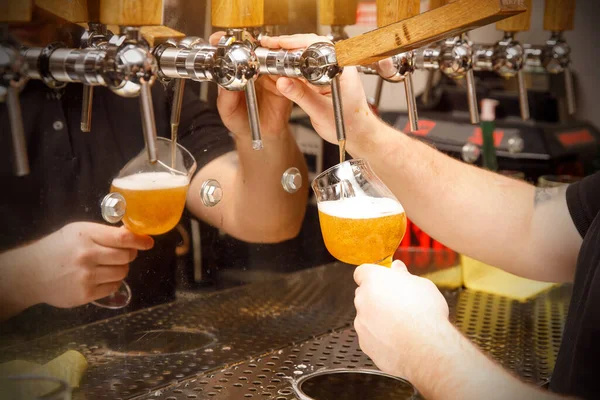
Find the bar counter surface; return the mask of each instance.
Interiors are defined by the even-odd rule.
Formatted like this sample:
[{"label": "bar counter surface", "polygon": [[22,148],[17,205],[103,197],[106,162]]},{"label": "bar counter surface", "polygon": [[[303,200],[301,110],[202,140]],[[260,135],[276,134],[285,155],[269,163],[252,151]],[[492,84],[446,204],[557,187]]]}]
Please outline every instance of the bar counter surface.
[{"label": "bar counter surface", "polygon": [[[83,353],[90,366],[79,388],[73,394],[73,399],[239,399],[258,398],[283,400],[300,398],[294,390],[295,382],[307,375],[327,369],[378,370],[371,360],[359,349],[357,336],[351,327],[355,312],[353,302],[355,284],[352,279],[354,268],[339,262],[290,274],[282,278],[184,299],[0,349],[0,362],[21,359],[44,363],[70,349]],[[490,294],[463,289],[442,292],[449,303],[451,321],[487,354],[526,381],[541,385],[547,381],[552,372],[561,340],[571,292],[570,286],[559,286],[525,303]]]}]

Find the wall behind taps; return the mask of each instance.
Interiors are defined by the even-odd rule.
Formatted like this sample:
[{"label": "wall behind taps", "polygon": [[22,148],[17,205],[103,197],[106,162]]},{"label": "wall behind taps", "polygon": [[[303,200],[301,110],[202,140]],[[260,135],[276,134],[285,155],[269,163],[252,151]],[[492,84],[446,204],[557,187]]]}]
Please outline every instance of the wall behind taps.
[{"label": "wall behind taps", "polygon": [[[595,126],[600,127],[600,72],[597,68],[600,64],[600,52],[597,48],[596,38],[600,32],[600,26],[598,18],[600,14],[600,1],[594,0],[578,0],[576,9],[575,30],[571,32],[567,32],[565,36],[572,49],[572,68],[576,82],[577,104],[577,118],[592,122]],[[543,30],[544,0],[533,0],[531,31],[518,34],[518,38],[522,43],[543,44],[548,38],[550,33]],[[385,83],[380,108],[387,111],[398,110],[406,110],[406,104],[404,90],[400,84]],[[502,33],[496,30],[495,23],[475,30],[470,33],[471,40],[480,43],[493,43],[502,37]],[[362,76],[367,96],[373,97],[375,92],[377,78],[372,76]],[[423,71],[418,71],[413,77],[416,93],[420,93],[424,89],[426,76]],[[346,30],[351,37],[377,28],[373,26],[349,26]],[[421,2],[421,12],[428,10],[428,0]],[[321,34],[325,34],[329,31],[329,27],[320,27]]]}]

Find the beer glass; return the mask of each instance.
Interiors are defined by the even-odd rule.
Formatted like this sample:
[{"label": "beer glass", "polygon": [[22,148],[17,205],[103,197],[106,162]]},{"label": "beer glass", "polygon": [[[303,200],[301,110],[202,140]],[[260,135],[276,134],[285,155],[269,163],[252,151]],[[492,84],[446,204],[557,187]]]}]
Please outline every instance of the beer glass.
[{"label": "beer glass", "polygon": [[[120,221],[133,233],[145,235],[162,235],[177,226],[185,207],[187,192],[191,178],[196,169],[196,162],[194,158],[185,148],[178,144],[174,153],[171,139],[157,138],[157,150],[158,160],[153,163],[148,161],[145,149],[128,163],[113,180],[111,186],[111,193],[104,197],[101,205],[103,218],[110,223],[116,223]],[[118,291],[109,296],[92,303],[107,308],[123,308],[131,301],[131,292],[129,286],[124,281]]]},{"label": "beer glass", "polygon": [[354,159],[339,164],[322,173],[313,181],[312,186],[316,196],[321,229],[326,248],[336,259],[349,264],[358,265],[366,263],[374,263],[390,267],[392,258],[406,231],[407,220],[403,207],[381,180],[373,172],[366,160]]}]

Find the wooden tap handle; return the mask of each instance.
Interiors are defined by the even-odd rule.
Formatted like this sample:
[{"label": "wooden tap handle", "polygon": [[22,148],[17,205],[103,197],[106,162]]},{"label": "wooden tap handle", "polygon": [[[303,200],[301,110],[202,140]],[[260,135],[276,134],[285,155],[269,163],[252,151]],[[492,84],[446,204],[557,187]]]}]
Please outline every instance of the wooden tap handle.
[{"label": "wooden tap handle", "polygon": [[162,25],[163,21],[163,0],[99,0],[100,4],[99,8],[100,22],[106,25],[135,26]]},{"label": "wooden tap handle", "polygon": [[524,0],[525,5],[528,9],[526,11],[513,17],[509,18],[499,21],[496,25],[497,29],[502,31],[509,32],[522,32],[530,30],[531,16],[532,0]]},{"label": "wooden tap handle", "polygon": [[0,3],[0,23],[30,22],[32,17],[33,4],[33,0],[17,1],[6,0]]},{"label": "wooden tap handle", "polygon": [[289,21],[289,0],[264,0],[264,25],[268,25],[275,26],[277,25],[281,26],[288,25]]},{"label": "wooden tap handle", "polygon": [[227,28],[238,28],[259,27],[264,25],[264,0],[212,0],[212,25],[216,27]]},{"label": "wooden tap handle", "polygon": [[145,26],[140,29],[140,31],[143,37],[148,43],[150,47],[154,47],[165,42],[170,39],[181,39],[185,37],[185,34],[168,27],[160,25],[162,26]]},{"label": "wooden tap handle", "polygon": [[99,10],[97,1],[87,0],[72,0],[68,1],[60,0],[35,0],[35,5],[40,8],[69,22],[77,24],[84,23],[91,21],[99,21]]},{"label": "wooden tap handle", "polygon": [[319,16],[320,24],[329,26],[336,25],[344,26],[356,24],[356,16],[358,0],[319,0]]},{"label": "wooden tap handle", "polygon": [[544,29],[548,31],[566,31],[574,29],[574,21],[576,0],[546,0],[545,4],[544,19]]},{"label": "wooden tap handle", "polygon": [[449,2],[446,0],[429,0],[429,5],[428,10],[432,10],[445,5]]},{"label": "wooden tap handle", "polygon": [[520,0],[459,0],[444,6],[346,40],[341,41],[335,44],[337,59],[340,66],[367,65],[392,55],[421,47],[448,37],[460,34],[472,29],[510,17],[525,11],[524,3]]},{"label": "wooden tap handle", "polygon": [[419,14],[420,10],[420,0],[377,0],[377,21],[378,27],[386,26],[391,24]]}]

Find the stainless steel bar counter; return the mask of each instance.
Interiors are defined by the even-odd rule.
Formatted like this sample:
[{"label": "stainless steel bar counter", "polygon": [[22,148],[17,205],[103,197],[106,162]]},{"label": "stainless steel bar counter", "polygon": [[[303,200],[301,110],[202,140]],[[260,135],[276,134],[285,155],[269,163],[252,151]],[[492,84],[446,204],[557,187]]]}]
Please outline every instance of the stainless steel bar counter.
[{"label": "stainless steel bar counter", "polygon": [[[308,375],[326,369],[377,369],[366,355],[360,351],[355,332],[350,328],[355,315],[353,300],[355,285],[352,279],[353,268],[339,262],[291,274],[285,277],[186,299],[91,324],[0,350],[0,362],[18,358],[43,363],[70,349],[78,350],[86,357],[90,366],[79,389],[74,392],[74,399],[227,399],[270,398],[279,400],[300,398],[294,390],[295,382]],[[570,286],[559,286],[523,304],[499,296],[468,290],[442,291],[448,301],[452,322],[484,351],[507,368],[529,382],[543,384],[551,374],[561,340],[570,294]]]}]

